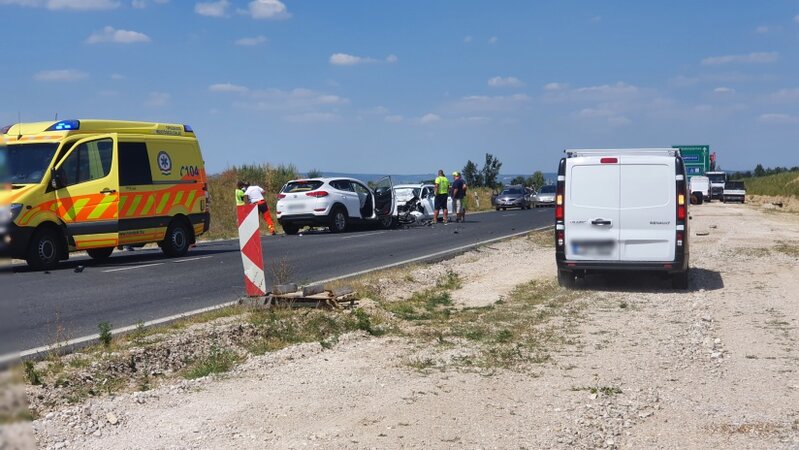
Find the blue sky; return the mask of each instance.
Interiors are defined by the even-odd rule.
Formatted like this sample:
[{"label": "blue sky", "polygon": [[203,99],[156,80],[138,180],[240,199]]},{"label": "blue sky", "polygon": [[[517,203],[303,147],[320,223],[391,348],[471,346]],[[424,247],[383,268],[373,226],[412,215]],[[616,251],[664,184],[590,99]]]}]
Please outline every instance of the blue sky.
[{"label": "blue sky", "polygon": [[528,1],[356,1],[228,0],[199,2],[171,0],[0,0],[4,62],[0,77],[5,93],[0,106],[0,124],[54,118],[105,118],[190,123],[197,132],[209,172],[244,163],[293,163],[301,170],[383,173],[421,173],[462,168],[468,158],[481,164],[487,151],[501,159],[504,173],[552,172],[565,147],[669,146],[673,144],[711,144],[723,169],[749,169],[759,162],[767,166],[799,165],[799,1],[546,2]]}]

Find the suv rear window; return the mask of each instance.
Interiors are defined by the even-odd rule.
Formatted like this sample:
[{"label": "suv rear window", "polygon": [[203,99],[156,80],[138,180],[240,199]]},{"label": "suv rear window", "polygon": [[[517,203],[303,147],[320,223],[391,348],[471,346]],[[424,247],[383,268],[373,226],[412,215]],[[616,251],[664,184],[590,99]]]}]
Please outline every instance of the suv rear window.
[{"label": "suv rear window", "polygon": [[745,189],[744,184],[743,182],[737,181],[729,181],[725,184],[725,188],[731,190],[743,190]]},{"label": "suv rear window", "polygon": [[289,193],[306,192],[315,190],[322,186],[323,182],[316,180],[311,180],[307,181],[295,181],[287,183],[284,187],[282,191],[284,193]]}]

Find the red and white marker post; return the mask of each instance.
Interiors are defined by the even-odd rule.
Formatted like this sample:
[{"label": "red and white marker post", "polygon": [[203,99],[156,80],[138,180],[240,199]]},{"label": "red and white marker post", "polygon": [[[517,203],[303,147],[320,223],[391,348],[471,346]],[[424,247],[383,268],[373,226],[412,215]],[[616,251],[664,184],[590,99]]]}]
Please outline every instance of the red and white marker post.
[{"label": "red and white marker post", "polygon": [[264,271],[264,262],[259,228],[260,222],[257,205],[253,204],[237,206],[239,240],[244,271],[244,279],[247,297],[259,297],[266,295],[266,285]]}]

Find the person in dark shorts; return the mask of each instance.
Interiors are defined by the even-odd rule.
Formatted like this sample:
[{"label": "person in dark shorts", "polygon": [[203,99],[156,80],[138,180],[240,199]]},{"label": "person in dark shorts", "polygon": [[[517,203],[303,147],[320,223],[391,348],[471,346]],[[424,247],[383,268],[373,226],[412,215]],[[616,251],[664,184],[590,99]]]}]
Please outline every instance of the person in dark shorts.
[{"label": "person in dark shorts", "polygon": [[456,214],[456,222],[465,222],[465,207],[464,203],[466,194],[467,186],[460,173],[456,171],[452,173],[454,179],[452,186],[453,209]]},{"label": "person in dark shorts", "polygon": [[439,210],[443,210],[443,223],[448,223],[448,214],[447,203],[450,184],[448,177],[444,176],[444,172],[441,168],[435,181],[434,213],[434,223],[438,223],[438,216]]}]

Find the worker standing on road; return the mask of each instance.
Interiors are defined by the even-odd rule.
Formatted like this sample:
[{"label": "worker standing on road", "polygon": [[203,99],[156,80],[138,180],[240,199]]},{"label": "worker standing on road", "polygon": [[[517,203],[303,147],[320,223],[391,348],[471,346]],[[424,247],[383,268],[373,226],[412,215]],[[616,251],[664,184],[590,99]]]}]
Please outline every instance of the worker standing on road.
[{"label": "worker standing on road", "polygon": [[438,216],[439,210],[443,210],[443,223],[447,225],[448,219],[448,215],[447,202],[450,184],[442,169],[439,169],[437,178],[435,180],[435,189],[434,212],[434,223],[438,223]]},{"label": "worker standing on road", "polygon": [[275,236],[276,232],[270,213],[268,205],[264,197],[265,191],[259,186],[246,183],[244,192],[246,199],[249,203],[256,204],[260,213],[262,213],[271,234]]},{"label": "worker standing on road", "polygon": [[452,190],[453,206],[454,211],[456,214],[456,222],[465,222],[465,203],[467,186],[465,182],[458,171],[454,171],[453,176]]}]

